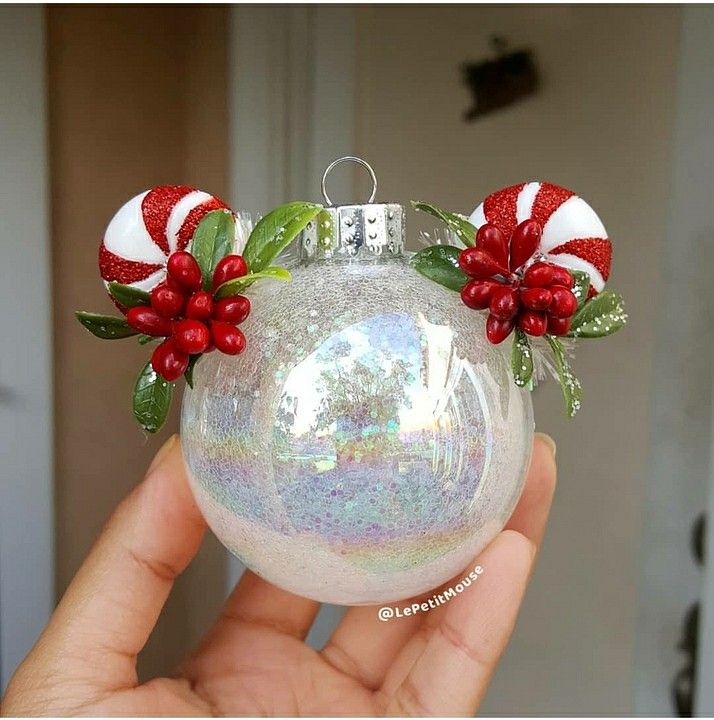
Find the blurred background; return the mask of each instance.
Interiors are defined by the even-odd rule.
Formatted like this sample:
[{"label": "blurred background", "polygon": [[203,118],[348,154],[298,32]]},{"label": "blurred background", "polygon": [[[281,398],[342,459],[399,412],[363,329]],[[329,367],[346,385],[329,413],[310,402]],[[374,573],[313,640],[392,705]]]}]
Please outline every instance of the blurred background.
[{"label": "blurred background", "polygon": [[[333,158],[354,153],[371,162],[379,178],[379,201],[427,199],[443,207],[468,213],[491,191],[523,180],[544,179],[575,189],[602,216],[614,244],[613,284],[628,301],[629,325],[605,344],[580,349],[575,367],[584,384],[585,406],[574,421],[564,419],[558,386],[548,382],[534,393],[538,426],[558,442],[560,478],[548,536],[516,631],[481,711],[497,715],[682,715],[714,713],[714,619],[714,585],[702,548],[712,481],[712,286],[714,219],[714,8],[706,6],[443,5],[435,6],[194,6],[0,6],[0,299],[3,309],[0,367],[0,665],[3,686],[33,641],[111,511],[140,477],[163,440],[177,429],[177,412],[159,437],[145,438],[131,415],[130,392],[146,351],[132,344],[117,349],[94,339],[75,322],[73,309],[112,310],[96,271],[96,252],[107,221],[126,199],[155,184],[190,184],[223,197],[234,207],[259,212],[290,199],[318,200],[320,173]],[[169,671],[208,626],[240,570],[211,536],[177,586],[140,663],[144,676]],[[363,177],[343,172],[330,187],[336,200],[360,199],[366,190]],[[341,610],[325,608],[311,639],[319,645]],[[412,250],[425,220],[410,213],[408,233]]]}]

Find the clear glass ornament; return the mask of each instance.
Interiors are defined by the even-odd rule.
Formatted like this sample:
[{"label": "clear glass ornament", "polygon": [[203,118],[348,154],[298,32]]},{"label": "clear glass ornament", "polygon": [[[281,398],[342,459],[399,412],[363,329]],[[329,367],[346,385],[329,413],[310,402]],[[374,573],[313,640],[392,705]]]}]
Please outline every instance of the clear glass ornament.
[{"label": "clear glass ornament", "polygon": [[218,539],[256,573],[289,591],[324,602],[353,605],[396,601],[430,590],[461,572],[504,526],[520,494],[531,451],[533,421],[530,394],[513,383],[507,351],[486,341],[483,315],[463,306],[458,295],[416,273],[402,250],[402,208],[393,204],[332,207],[302,239],[301,258],[290,284],[258,283],[249,290],[253,310],[242,327],[249,344],[241,355],[207,354],[195,368],[193,389],[185,389],[181,429],[185,459],[196,500]]}]

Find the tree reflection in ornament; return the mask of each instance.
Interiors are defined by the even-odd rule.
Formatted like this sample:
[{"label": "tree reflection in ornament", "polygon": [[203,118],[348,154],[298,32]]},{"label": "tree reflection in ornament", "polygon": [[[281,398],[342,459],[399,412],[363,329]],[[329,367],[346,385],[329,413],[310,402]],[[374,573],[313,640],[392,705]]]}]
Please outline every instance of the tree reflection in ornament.
[{"label": "tree reflection in ornament", "polygon": [[367,364],[360,360],[356,361],[349,370],[339,366],[324,369],[320,375],[320,390],[322,397],[316,420],[316,432],[324,432],[335,426],[335,448],[339,461],[356,460],[391,454],[399,450],[401,444],[397,434],[400,410],[411,405],[405,389],[415,379],[404,360],[398,359],[391,363],[391,369],[378,364]]}]

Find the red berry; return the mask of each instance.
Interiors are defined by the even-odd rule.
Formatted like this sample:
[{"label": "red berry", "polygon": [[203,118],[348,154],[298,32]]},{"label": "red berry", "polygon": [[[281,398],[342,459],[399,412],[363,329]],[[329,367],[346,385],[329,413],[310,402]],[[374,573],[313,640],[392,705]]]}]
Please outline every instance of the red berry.
[{"label": "red berry", "polygon": [[515,229],[511,237],[510,244],[510,266],[511,270],[515,270],[522,266],[535,252],[539,246],[542,232],[542,228],[539,222],[531,218],[520,223]]},{"label": "red berry", "polygon": [[163,282],[166,286],[173,290],[179,291],[183,294],[187,293],[186,290],[181,284],[177,282],[171,277],[167,274]]},{"label": "red berry", "polygon": [[183,293],[178,290],[171,288],[166,283],[161,283],[152,289],[150,295],[152,308],[160,315],[166,318],[174,318],[179,316],[183,309],[185,299]]},{"label": "red berry", "polygon": [[229,355],[234,355],[238,354],[244,350],[246,343],[245,337],[241,330],[226,322],[220,321],[213,321],[211,324],[211,338],[217,350]]},{"label": "red berry", "polygon": [[552,301],[549,307],[549,313],[556,318],[567,318],[573,316],[577,309],[577,299],[570,289],[565,287],[556,285],[551,287]]},{"label": "red berry", "polygon": [[178,348],[182,351],[189,354],[198,354],[204,352],[208,346],[211,338],[207,326],[199,320],[195,319],[185,319],[179,321],[175,324],[173,337]]},{"label": "red berry", "polygon": [[520,297],[522,303],[526,308],[538,311],[547,310],[552,300],[552,292],[547,288],[535,287],[537,288],[525,288],[521,290]]},{"label": "red berry", "polygon": [[153,369],[167,381],[172,382],[178,379],[187,369],[189,362],[189,355],[181,351],[177,346],[173,338],[168,338],[155,349],[152,355],[151,362]]},{"label": "red berry", "polygon": [[517,313],[519,304],[517,291],[508,287],[500,287],[494,291],[489,305],[490,313],[495,316],[501,319],[506,320],[514,317]]},{"label": "red berry", "polygon": [[471,280],[461,289],[461,300],[469,307],[475,309],[484,309],[488,307],[492,295],[495,290],[501,286],[497,281],[488,280]]},{"label": "red berry", "polygon": [[250,312],[251,308],[250,300],[244,296],[238,295],[219,300],[216,302],[213,314],[214,319],[221,321],[225,321],[234,324],[239,324],[247,318]]},{"label": "red berry", "polygon": [[153,336],[168,336],[172,334],[172,321],[158,314],[154,309],[144,306],[130,308],[126,316],[128,324],[134,329],[142,333]]},{"label": "red berry", "polygon": [[524,332],[533,336],[541,336],[545,334],[547,326],[546,314],[530,310],[523,310],[518,317],[518,327]]},{"label": "red berry", "polygon": [[464,250],[460,253],[459,260],[459,265],[464,272],[471,277],[479,279],[485,279],[497,274],[508,275],[508,270],[497,262],[491,255],[481,248],[472,247]]},{"label": "red berry", "polygon": [[489,341],[493,344],[498,344],[505,340],[512,331],[514,326],[514,319],[503,320],[489,313],[486,323],[486,334]]},{"label": "red berry", "polygon": [[248,272],[248,267],[243,257],[239,255],[228,255],[219,261],[214,271],[213,278],[213,288],[215,289],[224,283],[228,281],[236,278],[245,276]]},{"label": "red berry", "polygon": [[572,321],[572,317],[564,318],[556,318],[550,315],[547,320],[547,332],[552,335],[565,335],[570,329]]},{"label": "red berry", "polygon": [[476,247],[483,249],[486,252],[500,265],[504,267],[508,266],[508,244],[507,239],[503,233],[494,225],[486,223],[478,230],[476,237]]},{"label": "red berry", "polygon": [[177,251],[170,255],[167,264],[167,271],[169,276],[184,289],[192,290],[196,290],[201,287],[202,277],[200,268],[195,258],[189,253],[185,251]]},{"label": "red berry", "polygon": [[547,287],[552,283],[554,275],[554,267],[548,263],[540,262],[536,262],[526,270],[523,279],[523,284],[527,287]]},{"label": "red berry", "polygon": [[553,277],[552,284],[564,286],[569,289],[573,287],[574,283],[573,275],[565,268],[557,265],[553,265],[554,274]]},{"label": "red berry", "polygon": [[211,293],[200,290],[193,293],[187,302],[185,314],[187,318],[205,320],[211,317],[213,313],[213,301]]}]

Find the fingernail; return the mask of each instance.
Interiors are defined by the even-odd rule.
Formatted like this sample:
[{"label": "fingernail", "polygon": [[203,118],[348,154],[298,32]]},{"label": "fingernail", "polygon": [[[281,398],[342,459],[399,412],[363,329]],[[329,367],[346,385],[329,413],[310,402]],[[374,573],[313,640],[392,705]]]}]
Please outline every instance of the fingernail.
[{"label": "fingernail", "polygon": [[175,444],[178,437],[178,434],[174,434],[167,439],[167,440],[160,449],[153,459],[148,469],[147,474],[148,474],[158,466],[165,458],[169,453]]},{"label": "fingernail", "polygon": [[556,444],[552,437],[547,434],[540,432],[536,432],[535,436],[546,445],[551,452],[554,459],[556,456]]}]

